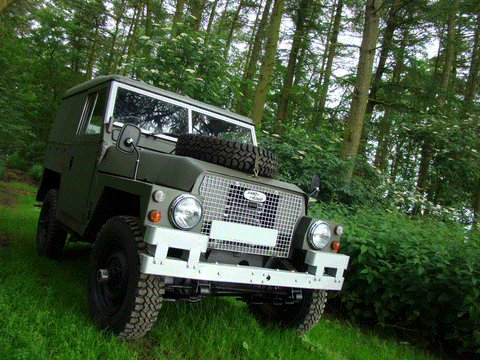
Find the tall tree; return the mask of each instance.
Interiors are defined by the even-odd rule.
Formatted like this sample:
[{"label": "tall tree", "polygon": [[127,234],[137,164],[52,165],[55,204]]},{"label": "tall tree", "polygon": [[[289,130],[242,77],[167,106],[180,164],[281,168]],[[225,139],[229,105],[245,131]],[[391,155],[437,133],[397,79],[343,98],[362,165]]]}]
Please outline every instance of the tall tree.
[{"label": "tall tree", "polygon": [[301,47],[304,42],[307,31],[305,29],[305,25],[308,9],[313,4],[308,0],[301,0],[296,11],[295,29],[286,72],[284,79],[282,93],[277,115],[275,133],[280,134],[283,132],[290,96],[298,57]]},{"label": "tall tree", "polygon": [[253,78],[261,49],[262,44],[265,38],[265,31],[268,21],[268,16],[271,8],[272,0],[267,0],[264,7],[261,19],[258,25],[255,35],[254,41],[243,77],[243,81],[242,96],[238,103],[236,111],[240,114],[245,115],[245,111],[244,110],[246,101],[249,97],[249,83]]},{"label": "tall tree", "polygon": [[192,30],[196,32],[199,31],[201,22],[203,9],[205,8],[206,1],[204,0],[190,0],[190,4],[191,10],[192,19],[190,23],[191,25]]},{"label": "tall tree", "polygon": [[181,22],[183,14],[185,2],[185,0],[177,0],[176,5],[176,10],[173,19],[173,24],[177,24],[177,23]]},{"label": "tall tree", "polygon": [[[455,30],[456,18],[459,4],[459,0],[449,0],[448,3],[449,7],[447,23],[447,35],[445,47],[445,56],[438,97],[438,108],[439,112],[442,112],[445,102],[447,93],[455,55]],[[421,194],[425,194],[428,183],[429,170],[433,155],[434,147],[434,140],[431,134],[428,134],[423,141],[421,151],[421,157],[419,167],[417,185],[418,190]],[[414,213],[418,213],[419,209],[418,206],[414,211]]]},{"label": "tall tree", "polygon": [[[379,120],[377,141],[378,143],[375,155],[374,166],[381,171],[385,170],[386,166],[386,160],[388,151],[389,139],[391,136],[391,128],[395,111],[394,106],[396,106],[389,101],[383,104],[384,110],[384,115]],[[409,34],[408,28],[404,28],[403,34],[400,47],[395,53],[395,63],[392,75],[391,82],[392,86],[397,86],[400,81],[400,78],[404,68],[405,50],[406,45]],[[390,92],[393,96],[390,97],[397,97],[396,92]]]},{"label": "tall tree", "polygon": [[331,75],[332,70],[333,62],[336,52],[338,46],[337,42],[340,29],[340,22],[341,22],[344,0],[338,0],[333,24],[328,46],[328,52],[326,65],[324,71],[323,80],[321,85],[321,89],[319,95],[319,101],[316,107],[318,111],[314,116],[314,126],[318,127],[320,123],[320,119],[323,117]]},{"label": "tall tree", "polygon": [[255,92],[254,99],[251,111],[251,117],[255,125],[259,125],[261,122],[264,106],[273,69],[276,51],[278,43],[280,25],[284,7],[284,0],[275,0],[274,2],[270,20],[270,24],[265,52]]},{"label": "tall tree", "polygon": [[241,11],[244,6],[245,1],[244,0],[240,0],[239,4],[234,13],[228,33],[226,39],[224,53],[224,57],[227,58],[230,47],[232,40],[234,31],[237,26],[237,22]]},{"label": "tall tree", "polygon": [[[379,29],[380,12],[382,4],[381,0],[367,0],[363,35],[355,82],[355,86],[348,116],[346,123],[340,155],[341,159],[353,159],[356,157],[360,141],[368,96],[368,90],[371,82],[373,62],[374,58]],[[349,171],[349,177],[353,176],[353,166]]]}]

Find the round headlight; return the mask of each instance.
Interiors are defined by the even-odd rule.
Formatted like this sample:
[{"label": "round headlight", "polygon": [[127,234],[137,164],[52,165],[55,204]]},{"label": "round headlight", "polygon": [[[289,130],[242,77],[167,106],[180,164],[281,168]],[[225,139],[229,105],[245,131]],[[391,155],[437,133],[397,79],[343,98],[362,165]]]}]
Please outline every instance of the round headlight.
[{"label": "round headlight", "polygon": [[180,195],[171,203],[169,211],[169,217],[172,224],[177,228],[186,230],[190,229],[194,227],[200,222],[202,215],[202,207],[199,201],[194,197],[190,195]]},{"label": "round headlight", "polygon": [[311,225],[308,232],[308,243],[313,249],[320,250],[327,246],[330,241],[331,237],[331,230],[328,224],[322,221],[317,221]]}]

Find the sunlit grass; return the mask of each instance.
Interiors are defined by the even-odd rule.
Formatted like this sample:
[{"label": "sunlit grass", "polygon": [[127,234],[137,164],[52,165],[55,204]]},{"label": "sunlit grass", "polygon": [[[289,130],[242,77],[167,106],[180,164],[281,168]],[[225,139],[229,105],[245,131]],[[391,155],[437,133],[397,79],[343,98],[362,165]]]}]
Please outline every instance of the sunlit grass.
[{"label": "sunlit grass", "polygon": [[4,359],[312,359],[342,360],[363,359],[411,359],[430,360],[435,358],[406,346],[399,345],[395,340],[383,340],[376,335],[344,322],[339,321],[327,314],[309,334],[298,336],[294,332],[269,325],[261,325],[249,314],[245,305],[231,298],[209,298],[194,304],[165,302],[158,319],[149,334],[135,342],[124,342],[117,339],[107,331],[99,331],[89,316],[86,292],[87,266],[90,246],[79,244],[68,244],[62,260],[54,261],[37,256],[35,245],[36,224],[40,209],[33,206],[35,189],[19,184],[1,184],[15,194],[17,204],[13,207],[0,205],[0,233],[8,239],[8,246],[4,242],[0,250],[0,357]]}]

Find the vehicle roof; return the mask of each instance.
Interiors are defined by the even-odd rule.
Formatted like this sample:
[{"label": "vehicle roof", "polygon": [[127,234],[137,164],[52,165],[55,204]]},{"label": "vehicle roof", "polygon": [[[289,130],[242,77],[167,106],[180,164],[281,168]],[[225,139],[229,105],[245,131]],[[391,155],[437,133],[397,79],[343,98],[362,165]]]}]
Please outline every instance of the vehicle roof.
[{"label": "vehicle roof", "polygon": [[195,100],[187,96],[168,91],[146,83],[140,80],[136,80],[119,75],[102,75],[78,85],[66,91],[63,98],[66,98],[94,87],[105,83],[114,81],[126,84],[141,89],[146,90],[159,95],[179,101],[210,111],[253,125],[253,121],[247,117],[234,113],[226,109],[224,109]]}]

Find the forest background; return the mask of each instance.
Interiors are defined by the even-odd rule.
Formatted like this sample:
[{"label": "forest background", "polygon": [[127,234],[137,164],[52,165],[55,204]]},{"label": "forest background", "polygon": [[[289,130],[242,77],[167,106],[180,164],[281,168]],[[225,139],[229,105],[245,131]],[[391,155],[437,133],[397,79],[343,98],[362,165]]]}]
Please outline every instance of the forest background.
[{"label": "forest background", "polygon": [[317,0],[91,0],[0,0],[0,175],[7,166],[25,170],[38,179],[41,175],[44,147],[62,95],[70,87],[104,73],[126,75],[253,118],[260,144],[279,155],[279,178],[307,189],[312,175],[319,173],[322,181],[319,201],[311,206],[311,212],[346,224],[343,252],[352,256],[345,287],[335,301],[348,317],[382,327],[402,328],[407,335],[413,330],[427,345],[442,343],[445,348],[457,352],[475,353],[480,347],[480,239],[478,221],[480,213],[480,4],[473,0],[393,0],[389,1]]}]

